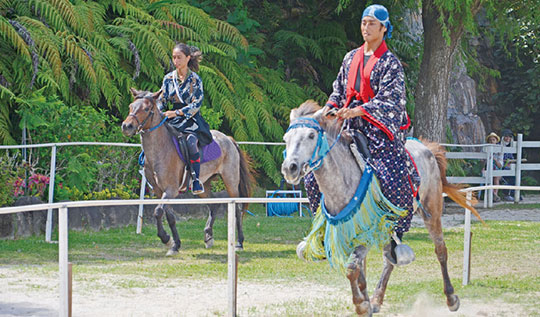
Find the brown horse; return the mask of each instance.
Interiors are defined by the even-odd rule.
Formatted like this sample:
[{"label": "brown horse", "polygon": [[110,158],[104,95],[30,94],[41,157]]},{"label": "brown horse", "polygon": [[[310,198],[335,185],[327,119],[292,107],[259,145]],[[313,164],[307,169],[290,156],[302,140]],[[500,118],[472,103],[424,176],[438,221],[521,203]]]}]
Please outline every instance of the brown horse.
[{"label": "brown horse", "polygon": [[[287,182],[297,185],[318,155],[319,136],[325,131],[330,145],[336,143],[327,154],[318,169],[314,170],[314,174],[321,191],[324,195],[324,203],[328,212],[332,217],[336,217],[352,199],[362,177],[362,170],[351,152],[349,145],[351,141],[346,135],[336,142],[341,126],[338,120],[327,118],[319,106],[311,100],[290,112],[291,125],[284,137],[287,155],[282,165],[282,173]],[[420,213],[431,238],[435,245],[435,253],[440,264],[448,306],[451,311],[456,311],[459,307],[459,300],[450,281],[447,266],[447,249],[444,242],[441,221],[443,202],[442,192],[447,193],[449,197],[460,205],[469,209],[480,219],[478,212],[466,204],[465,194],[458,187],[448,183],[446,177],[446,159],[443,151],[437,143],[424,144],[415,140],[406,141],[406,147],[416,162],[421,180],[419,191],[423,209],[419,210],[416,204],[414,210]],[[369,249],[369,243],[357,245],[350,254],[344,254],[351,259],[346,268],[347,276],[350,282],[356,312],[363,316],[369,316],[374,312],[378,312],[382,304],[388,281],[394,266],[385,256],[383,272],[370,303],[366,285],[365,258]],[[315,125],[293,124],[298,118],[315,123]],[[298,253],[303,258],[305,249],[305,240],[299,244]]]},{"label": "brown horse", "polygon": [[[122,131],[124,135],[129,137],[140,132],[142,146],[145,154],[145,160],[144,171],[146,178],[153,188],[154,193],[158,198],[166,199],[177,198],[180,188],[186,188],[185,165],[177,153],[176,148],[166,127],[161,124],[164,117],[155,102],[162,92],[155,93],[143,91],[138,91],[132,88],[131,91],[135,99],[129,106],[130,112],[122,124]],[[220,175],[230,197],[250,197],[253,180],[248,159],[233,139],[218,131],[212,130],[211,132],[215,141],[219,144],[222,154],[218,159],[201,164],[200,180],[207,189],[200,197],[205,198],[210,197],[210,179],[215,175]],[[161,203],[155,208],[154,215],[157,222],[158,236],[169,249],[166,255],[173,255],[179,252],[181,242],[175,224],[175,217],[171,210]],[[209,215],[204,232],[204,241],[207,248],[213,246],[213,224],[215,220],[217,204],[209,204]],[[242,249],[244,238],[242,227],[242,214],[247,208],[247,203],[237,207],[236,214],[236,221],[238,236],[236,249]],[[163,228],[162,219],[164,211],[173,236],[172,239]]]}]

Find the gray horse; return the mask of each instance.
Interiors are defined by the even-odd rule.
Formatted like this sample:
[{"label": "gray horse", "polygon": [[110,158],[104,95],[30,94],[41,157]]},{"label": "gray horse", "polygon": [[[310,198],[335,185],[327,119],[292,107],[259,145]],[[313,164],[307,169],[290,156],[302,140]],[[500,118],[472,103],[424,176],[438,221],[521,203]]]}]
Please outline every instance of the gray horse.
[{"label": "gray horse", "polygon": [[[459,187],[449,184],[446,179],[446,162],[444,151],[435,143],[424,144],[416,141],[408,141],[405,146],[416,162],[421,181],[419,191],[422,205],[428,214],[421,212],[426,227],[435,245],[435,252],[440,263],[444,284],[444,291],[449,309],[455,312],[459,307],[459,298],[455,294],[447,271],[447,249],[444,242],[441,221],[443,202],[443,192],[463,207],[468,208],[479,218],[477,211],[466,204],[465,194],[458,191]],[[343,135],[324,159],[320,168],[315,170],[314,174],[324,198],[324,203],[329,214],[335,216],[350,202],[361,179],[362,172],[349,147],[351,140]],[[348,266],[346,272],[351,286],[356,312],[360,315],[368,316],[380,310],[389,278],[394,266],[384,257],[384,266],[382,275],[370,303],[366,287],[365,259],[369,248],[361,244],[350,255],[353,260]],[[297,185],[307,172],[309,163],[313,158],[319,132],[313,128],[301,126],[290,130],[284,135],[287,156],[282,165],[282,173],[287,182]],[[310,117],[316,120],[327,135],[329,144],[333,144],[340,130],[341,125],[337,120],[325,117],[321,108],[313,101],[307,101],[298,108],[291,111],[290,118],[291,122],[300,117]]]},{"label": "gray horse", "polygon": [[[142,146],[145,154],[144,172],[147,180],[152,185],[155,195],[163,199],[177,198],[179,190],[187,188],[185,173],[185,165],[178,155],[174,144],[166,127],[160,124],[164,118],[156,105],[156,101],[162,91],[155,93],[130,89],[135,99],[129,106],[130,112],[122,124],[122,133],[129,137],[140,132]],[[220,175],[230,197],[250,197],[253,179],[248,158],[239,148],[236,142],[231,138],[218,131],[212,130],[211,132],[215,141],[219,144],[222,154],[218,159],[201,164],[200,180],[208,190],[198,196],[205,198],[210,196],[210,179],[215,175]],[[168,256],[178,253],[181,243],[175,224],[175,217],[171,210],[162,204],[156,207],[154,214],[157,222],[158,236],[169,249],[167,253]],[[204,232],[204,241],[207,248],[213,246],[213,224],[215,220],[217,204],[209,204],[209,215]],[[243,211],[247,209],[247,204],[243,204],[236,209],[236,221],[238,236],[237,249],[242,249],[244,238],[242,227],[242,219]],[[164,211],[173,237],[169,236],[163,228],[162,219]]]}]

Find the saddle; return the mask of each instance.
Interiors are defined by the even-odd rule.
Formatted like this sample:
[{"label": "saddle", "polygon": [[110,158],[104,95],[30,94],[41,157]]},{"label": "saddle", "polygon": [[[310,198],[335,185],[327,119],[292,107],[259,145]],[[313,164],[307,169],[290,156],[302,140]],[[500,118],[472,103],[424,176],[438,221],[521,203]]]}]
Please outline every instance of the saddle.
[{"label": "saddle", "polygon": [[[178,154],[180,158],[189,168],[191,171],[191,165],[189,161],[189,155],[186,138],[187,138],[187,134],[183,133],[180,133],[176,130],[168,125],[166,125],[176,149]],[[219,145],[214,139],[212,142],[201,149],[199,149],[201,164],[212,161],[220,157],[222,153]]]},{"label": "saddle", "polygon": [[[189,183],[192,169],[187,145],[186,134],[178,132],[167,124],[165,124],[168,130],[178,155],[185,165],[184,177],[181,183],[180,191],[184,191]],[[215,160],[221,156],[221,149],[218,143],[213,139],[212,142],[201,149],[199,149],[201,164]],[[139,154],[138,162],[141,167],[144,167],[145,163],[145,155],[144,150]]]}]

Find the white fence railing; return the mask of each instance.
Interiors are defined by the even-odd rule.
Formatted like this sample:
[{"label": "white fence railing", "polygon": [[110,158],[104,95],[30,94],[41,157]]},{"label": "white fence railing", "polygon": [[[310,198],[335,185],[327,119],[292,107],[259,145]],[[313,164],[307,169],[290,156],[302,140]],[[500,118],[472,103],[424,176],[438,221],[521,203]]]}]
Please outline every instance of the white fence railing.
[{"label": "white fence railing", "polygon": [[[483,152],[447,152],[445,156],[449,159],[473,159],[484,160],[488,162],[487,166],[493,166],[493,153],[511,153],[516,154],[516,163],[511,165],[510,170],[497,170],[487,169],[486,173],[482,176],[454,177],[447,177],[450,182],[459,183],[493,185],[493,176],[515,176],[515,185],[519,187],[521,184],[521,172],[529,170],[540,170],[540,163],[533,164],[527,163],[522,163],[522,148],[540,148],[540,141],[523,141],[523,134],[518,134],[517,141],[513,143],[511,147],[504,147],[500,145],[486,144],[472,145],[440,144],[444,146],[459,147],[481,147]],[[48,200],[49,204],[53,203],[56,168],[56,155],[58,147],[69,146],[108,146],[131,147],[141,147],[141,144],[125,143],[91,142],[67,142],[65,143],[52,143],[28,145],[0,146],[0,149],[21,149],[51,147],[49,191]],[[52,209],[49,209],[47,214],[46,227],[46,241],[51,243],[52,223]],[[493,206],[493,189],[489,189],[484,197],[484,208]],[[249,145],[285,145],[284,143],[274,142],[237,142],[238,144]],[[139,212],[137,224],[137,233],[140,233],[142,228],[143,208],[143,204],[139,204]],[[143,172],[140,191],[140,199],[143,200],[147,182]],[[515,203],[519,203],[520,191],[519,189],[515,191],[514,198]]]},{"label": "white fence railing", "polygon": [[[466,159],[481,160],[485,162],[486,166],[485,170],[481,176],[447,177],[448,181],[454,183],[493,185],[493,177],[511,176],[515,178],[515,185],[518,189],[514,193],[514,202],[519,203],[520,197],[521,175],[523,171],[540,170],[540,163],[523,163],[523,148],[538,148],[540,152],[540,141],[523,141],[523,135],[518,133],[516,141],[512,141],[511,146],[504,146],[500,144],[475,144],[471,145],[449,144],[441,144],[441,146],[467,148],[481,148],[481,152],[446,152],[446,159]],[[509,165],[509,169],[495,170],[492,168],[494,159],[494,155],[499,153],[509,153],[514,154],[515,162]],[[484,197],[484,208],[493,206],[493,187],[487,187]]]},{"label": "white fence railing", "polygon": [[[124,143],[98,142],[66,142],[62,143],[51,143],[22,145],[0,145],[0,149],[17,149],[40,148],[51,147],[50,172],[48,194],[48,203],[51,204],[54,202],[55,178],[56,172],[56,158],[57,148],[65,146],[108,146],[131,147],[137,147],[142,148],[142,144]],[[50,207],[47,214],[45,235],[46,237],[46,242],[51,242],[52,226],[52,221],[53,215]],[[143,204],[139,204],[139,213],[137,219],[137,233],[141,233],[142,228],[143,210]],[[238,144],[253,145],[284,145],[284,143],[264,142],[237,142]],[[142,176],[140,191],[140,199],[143,200],[147,182],[144,173],[140,172]]]}]

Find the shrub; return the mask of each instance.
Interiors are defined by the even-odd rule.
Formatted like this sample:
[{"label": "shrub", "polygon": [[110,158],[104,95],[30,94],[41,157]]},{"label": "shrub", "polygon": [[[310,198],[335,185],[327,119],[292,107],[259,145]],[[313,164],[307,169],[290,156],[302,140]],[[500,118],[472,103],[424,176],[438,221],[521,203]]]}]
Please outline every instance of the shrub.
[{"label": "shrub", "polygon": [[107,188],[100,191],[86,192],[81,191],[76,187],[62,187],[58,189],[60,197],[64,200],[80,201],[81,200],[99,200],[118,199],[122,199],[126,200],[131,199],[138,199],[139,195],[130,190],[125,186],[120,184],[116,187],[112,189]]},{"label": "shrub", "polygon": [[[119,127],[119,120],[110,115],[103,109],[95,109],[89,106],[67,106],[55,96],[45,98],[37,94],[28,105],[23,105],[18,112],[27,128],[31,143],[54,143],[80,141],[95,142],[125,142]],[[90,146],[63,146],[57,148],[56,161],[56,173],[55,177],[58,193],[55,193],[55,199],[67,199],[66,194],[58,187],[61,182],[65,188],[77,189],[82,192],[89,193],[102,191],[106,188],[111,189],[123,185],[134,191],[138,188],[137,176],[137,156],[140,149],[136,147],[132,148],[88,145]],[[51,154],[50,147],[33,150],[28,150],[35,156],[41,159],[36,167],[48,170]]]}]

